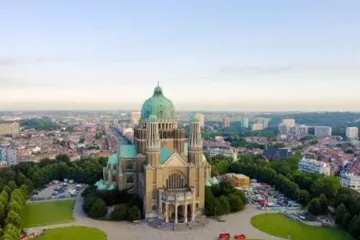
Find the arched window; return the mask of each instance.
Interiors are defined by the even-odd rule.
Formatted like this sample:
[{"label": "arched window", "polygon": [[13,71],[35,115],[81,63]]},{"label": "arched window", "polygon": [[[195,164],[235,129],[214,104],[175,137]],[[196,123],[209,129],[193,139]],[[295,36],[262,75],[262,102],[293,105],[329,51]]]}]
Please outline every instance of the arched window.
[{"label": "arched window", "polygon": [[128,170],[132,170],[133,168],[133,163],[131,162],[127,162],[126,165],[126,169]]},{"label": "arched window", "polygon": [[186,184],[184,177],[181,174],[177,173],[171,173],[166,180],[166,188],[171,189],[175,189],[184,188]]},{"label": "arched window", "polygon": [[129,176],[127,179],[127,183],[134,183],[134,179],[133,176]]}]

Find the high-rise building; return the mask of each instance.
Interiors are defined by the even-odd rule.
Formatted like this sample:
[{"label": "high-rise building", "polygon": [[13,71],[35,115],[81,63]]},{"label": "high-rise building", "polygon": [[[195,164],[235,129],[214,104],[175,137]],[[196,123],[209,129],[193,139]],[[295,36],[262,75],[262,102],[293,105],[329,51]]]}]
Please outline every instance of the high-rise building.
[{"label": "high-rise building", "polygon": [[264,127],[262,123],[253,123],[251,126],[251,130],[254,131],[259,131],[264,129]]},{"label": "high-rise building", "polygon": [[0,122],[0,135],[7,135],[18,136],[20,133],[20,126],[18,122],[10,122],[2,121],[4,122]]},{"label": "high-rise building", "polygon": [[196,113],[196,115],[199,119],[200,127],[203,128],[204,128],[205,121],[205,117],[204,114],[200,113]]},{"label": "high-rise building", "polygon": [[241,126],[245,128],[248,128],[249,126],[249,120],[247,117],[243,117],[238,120],[241,122]]},{"label": "high-rise building", "polygon": [[231,120],[229,117],[224,117],[223,120],[223,128],[230,128]]},{"label": "high-rise building", "polygon": [[0,161],[2,162],[6,162],[7,166],[10,166],[15,165],[19,163],[19,160],[17,155],[17,151],[15,148],[9,147],[0,146]]},{"label": "high-rise building", "polygon": [[358,127],[350,127],[346,128],[346,137],[350,139],[358,139],[359,135],[359,131]]},{"label": "high-rise building", "polygon": [[289,133],[296,136],[304,136],[308,134],[308,126],[304,125],[296,125],[292,127],[290,127]]},{"label": "high-rise building", "polygon": [[282,122],[281,123],[287,126],[292,127],[296,125],[295,120],[296,119],[282,119]]},{"label": "high-rise building", "polygon": [[328,126],[315,126],[314,129],[314,135],[317,137],[322,138],[327,137],[331,137],[332,135],[332,128]]},{"label": "high-rise building", "polygon": [[141,112],[131,112],[131,121],[130,121],[133,126],[137,126],[139,123],[141,116]]},{"label": "high-rise building", "polygon": [[118,153],[111,156],[103,170],[103,179],[95,184],[98,190],[103,191],[115,189],[125,189],[132,188],[139,195],[143,202],[143,213],[146,218],[156,218],[166,222],[178,223],[192,221],[203,214],[205,206],[205,187],[210,179],[211,167],[203,153],[203,142],[201,134],[200,119],[195,114],[191,120],[189,140],[185,136],[185,129],[178,127],[178,121],[173,103],[163,95],[162,89],[157,85],[152,96],[143,104],[140,121],[134,132],[134,144],[128,144],[120,143]]},{"label": "high-rise building", "polygon": [[264,129],[268,128],[269,123],[271,119],[267,118],[256,118],[255,121],[255,123],[260,124],[262,124],[263,128]]}]

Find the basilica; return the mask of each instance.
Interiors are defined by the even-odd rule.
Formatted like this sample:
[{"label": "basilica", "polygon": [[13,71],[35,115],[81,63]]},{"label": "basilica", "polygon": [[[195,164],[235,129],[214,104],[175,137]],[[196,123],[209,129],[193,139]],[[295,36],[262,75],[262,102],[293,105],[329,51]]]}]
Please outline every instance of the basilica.
[{"label": "basilica", "polygon": [[140,123],[134,130],[134,144],[120,144],[118,152],[109,158],[107,165],[103,170],[103,179],[95,184],[99,190],[124,189],[132,189],[143,199],[144,217],[149,218],[158,218],[166,222],[176,223],[194,221],[196,217],[201,216],[204,210],[205,194],[205,184],[209,182],[211,169],[202,151],[202,138],[199,120],[195,114],[190,121],[190,133],[187,139],[184,128],[179,128],[176,113],[172,101],[165,97],[159,85],[154,90],[153,96],[146,100],[142,106]]}]

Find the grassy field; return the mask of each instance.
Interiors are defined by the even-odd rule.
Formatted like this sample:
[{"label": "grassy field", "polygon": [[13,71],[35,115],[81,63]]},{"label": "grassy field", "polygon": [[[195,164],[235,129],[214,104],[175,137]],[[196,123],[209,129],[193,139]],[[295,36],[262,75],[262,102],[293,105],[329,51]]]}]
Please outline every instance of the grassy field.
[{"label": "grassy field", "polygon": [[24,210],[23,220],[21,226],[22,228],[26,228],[45,225],[57,224],[70,222],[74,220],[73,216],[73,210],[75,202],[74,200],[68,200],[64,201],[59,201],[47,202],[41,203],[27,204]]},{"label": "grassy field", "polygon": [[325,239],[328,240],[350,240],[352,239],[349,235],[342,231],[336,229],[317,227],[309,226],[296,221],[290,219],[284,215],[279,213],[280,214],[263,214],[255,216],[251,220],[251,224],[258,229],[269,234],[280,237],[285,238],[291,235],[291,239],[294,240]]},{"label": "grassy field", "polygon": [[37,239],[40,240],[66,240],[76,239],[97,240],[106,240],[106,234],[103,232],[99,230],[94,228],[84,227],[78,226],[80,227],[68,227],[52,229],[48,230],[42,235]]}]

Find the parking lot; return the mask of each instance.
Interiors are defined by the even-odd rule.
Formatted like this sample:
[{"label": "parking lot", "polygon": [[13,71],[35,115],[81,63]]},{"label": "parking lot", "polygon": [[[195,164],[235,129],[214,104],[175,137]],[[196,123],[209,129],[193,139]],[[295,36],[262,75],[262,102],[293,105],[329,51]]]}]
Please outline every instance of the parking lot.
[{"label": "parking lot", "polygon": [[76,183],[71,180],[65,180],[64,182],[55,180],[37,190],[36,190],[30,199],[30,201],[38,201],[56,199],[66,199],[75,198],[80,190],[84,187],[84,186],[85,185]]}]

